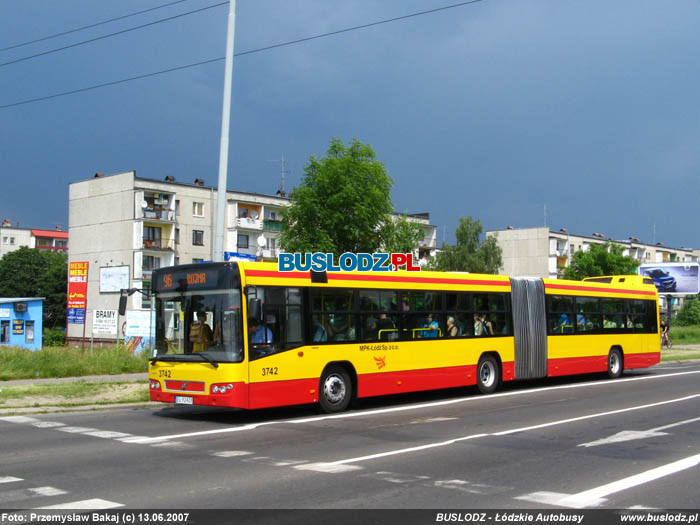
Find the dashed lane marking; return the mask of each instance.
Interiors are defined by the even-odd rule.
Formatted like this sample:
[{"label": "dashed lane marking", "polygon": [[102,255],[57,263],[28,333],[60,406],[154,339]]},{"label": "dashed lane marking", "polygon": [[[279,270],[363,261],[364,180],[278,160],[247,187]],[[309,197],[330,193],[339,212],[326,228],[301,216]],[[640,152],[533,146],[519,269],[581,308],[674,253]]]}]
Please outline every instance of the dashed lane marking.
[{"label": "dashed lane marking", "polygon": [[0,483],[8,483],[12,482],[23,481],[23,478],[19,478],[10,476],[6,476],[4,477],[0,477]]},{"label": "dashed lane marking", "polygon": [[97,498],[91,499],[64,503],[55,505],[37,507],[33,510],[51,510],[55,509],[88,510],[95,510],[115,508],[124,506],[124,504],[118,503],[102,499]]},{"label": "dashed lane marking", "polygon": [[253,452],[245,451],[220,451],[218,452],[213,452],[212,455],[218,457],[227,458],[244,456],[253,454]]}]

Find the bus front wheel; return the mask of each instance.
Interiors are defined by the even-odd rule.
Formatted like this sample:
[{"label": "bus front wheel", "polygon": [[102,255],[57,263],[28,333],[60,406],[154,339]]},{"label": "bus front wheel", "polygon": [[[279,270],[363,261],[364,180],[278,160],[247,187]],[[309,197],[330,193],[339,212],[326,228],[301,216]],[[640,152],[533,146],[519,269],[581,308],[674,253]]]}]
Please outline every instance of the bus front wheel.
[{"label": "bus front wheel", "polygon": [[479,361],[477,367],[477,389],[483,394],[490,394],[496,390],[500,382],[500,368],[497,359],[491,355],[483,355]]},{"label": "bus front wheel", "polygon": [[609,353],[608,360],[607,373],[609,378],[613,379],[617,378],[621,376],[623,371],[623,360],[621,351],[617,348],[613,348]]},{"label": "bus front wheel", "polygon": [[345,369],[339,366],[331,366],[323,373],[320,383],[320,388],[319,403],[322,410],[326,413],[331,413],[340,412],[346,409],[351,401],[352,393],[352,383],[349,375]]}]

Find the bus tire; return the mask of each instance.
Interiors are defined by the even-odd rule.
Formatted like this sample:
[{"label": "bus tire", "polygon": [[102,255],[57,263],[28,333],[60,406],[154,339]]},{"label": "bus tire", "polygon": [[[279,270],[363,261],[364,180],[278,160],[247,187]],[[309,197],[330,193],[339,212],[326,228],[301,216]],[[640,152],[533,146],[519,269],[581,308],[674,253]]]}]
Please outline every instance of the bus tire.
[{"label": "bus tire", "polygon": [[623,371],[623,360],[622,353],[619,348],[612,348],[609,353],[608,358],[607,370],[607,374],[610,379],[614,379],[620,377]]},{"label": "bus tire", "polygon": [[319,404],[323,412],[328,413],[342,412],[347,408],[352,398],[352,382],[349,374],[342,366],[330,366],[324,372],[321,378],[319,396]]},{"label": "bus tire", "polygon": [[500,367],[496,358],[491,355],[485,355],[480,358],[477,367],[477,387],[480,393],[485,394],[493,393],[499,385],[500,381]]}]

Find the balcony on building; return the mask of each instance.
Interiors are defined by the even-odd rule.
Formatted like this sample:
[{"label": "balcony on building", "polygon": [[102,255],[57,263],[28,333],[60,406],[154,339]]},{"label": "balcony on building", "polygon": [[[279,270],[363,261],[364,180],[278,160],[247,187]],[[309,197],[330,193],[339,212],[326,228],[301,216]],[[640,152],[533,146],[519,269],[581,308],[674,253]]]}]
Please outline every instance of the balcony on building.
[{"label": "balcony on building", "polygon": [[140,218],[151,221],[156,221],[175,222],[175,213],[173,195],[171,194],[152,192],[154,193],[145,192],[141,212]]}]

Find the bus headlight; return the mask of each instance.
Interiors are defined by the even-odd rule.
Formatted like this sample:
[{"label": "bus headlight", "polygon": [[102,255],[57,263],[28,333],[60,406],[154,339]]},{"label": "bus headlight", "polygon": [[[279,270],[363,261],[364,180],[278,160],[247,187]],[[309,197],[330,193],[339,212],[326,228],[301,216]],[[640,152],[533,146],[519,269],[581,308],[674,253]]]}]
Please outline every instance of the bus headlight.
[{"label": "bus headlight", "polygon": [[214,385],[212,386],[211,390],[213,394],[224,394],[228,391],[233,389],[233,384],[229,383],[230,384]]}]

